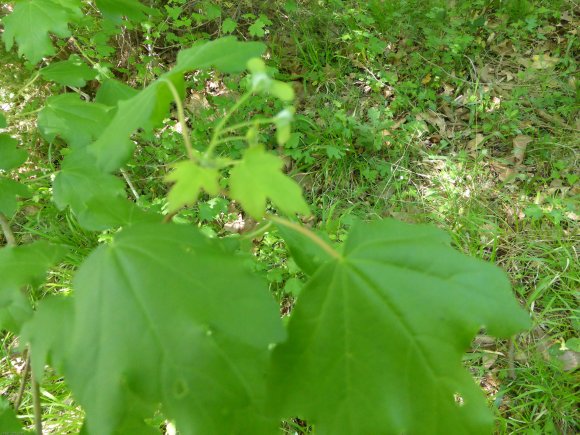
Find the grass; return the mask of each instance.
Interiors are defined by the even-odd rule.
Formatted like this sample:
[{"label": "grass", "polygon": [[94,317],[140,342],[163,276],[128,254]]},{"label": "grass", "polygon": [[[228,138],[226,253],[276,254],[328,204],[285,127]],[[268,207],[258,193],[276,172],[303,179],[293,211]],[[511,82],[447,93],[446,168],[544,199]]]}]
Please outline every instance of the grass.
[{"label": "grass", "polygon": [[[366,2],[347,1],[339,7],[298,4],[297,10],[289,11],[277,2],[265,11],[274,22],[265,38],[270,47],[271,62],[282,79],[293,80],[299,96],[295,140],[279,152],[291,160],[290,171],[298,177],[315,211],[314,225],[339,243],[354,221],[390,217],[406,221],[434,223],[450,231],[457,249],[500,265],[508,273],[520,302],[529,310],[535,327],[508,342],[494,341],[474,345],[464,361],[483,388],[497,417],[496,433],[578,433],[577,363],[565,362],[579,355],[571,343],[579,336],[578,297],[580,278],[578,255],[579,175],[578,170],[579,116],[578,51],[578,6],[572,1],[456,1],[456,8],[445,8],[445,2],[392,1],[388,12],[379,0]],[[39,80],[24,88],[32,76],[11,54],[1,52],[0,95],[17,124],[11,132],[32,146],[33,197],[26,201],[12,224],[19,239],[42,238],[75,248],[36,296],[69,290],[74,270],[99,241],[96,235],[83,231],[69,212],[57,210],[50,201],[50,177],[59,152],[35,134],[34,111],[54,89]],[[166,187],[161,181],[168,163],[183,152],[177,135],[166,129],[161,136],[142,141],[135,165],[127,169],[145,206],[162,208]],[[284,243],[275,233],[267,233],[253,249],[257,257],[256,270],[263,272],[286,314],[304,278],[289,258]],[[61,379],[51,371],[43,382],[43,409],[48,433],[77,433],[83,416]],[[16,338],[5,333],[0,358],[0,393],[12,400],[18,388],[21,364]],[[237,211],[229,205],[209,202],[178,215],[179,220],[201,222],[208,232],[224,235],[224,223],[237,217]],[[123,71],[137,85],[150,80],[150,71],[133,71],[126,60]],[[284,433],[307,433],[307,422],[287,420],[283,426]],[[199,118],[194,130],[201,140],[214,121],[211,116]],[[208,94],[201,79],[196,84],[210,107],[222,104],[225,98]],[[21,407],[25,422],[30,425],[31,399],[26,393]],[[160,36],[156,43],[166,58],[174,49]],[[517,137],[530,138],[524,149],[513,148]],[[250,104],[246,113],[273,109]],[[212,35],[216,23],[197,29]],[[218,2],[227,13],[234,13],[225,2]],[[137,48],[131,47],[131,56],[139,56]],[[89,35],[78,39],[90,45]],[[127,60],[127,52],[114,55]]]}]

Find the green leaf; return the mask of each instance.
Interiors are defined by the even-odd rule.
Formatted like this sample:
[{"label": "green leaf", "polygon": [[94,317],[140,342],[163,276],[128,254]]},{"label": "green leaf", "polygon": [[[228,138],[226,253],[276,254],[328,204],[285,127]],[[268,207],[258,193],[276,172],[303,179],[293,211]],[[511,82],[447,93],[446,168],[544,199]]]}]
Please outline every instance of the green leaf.
[{"label": "green leaf", "polygon": [[[463,255],[451,248],[446,234],[432,226],[417,226],[388,220],[354,227],[345,245],[343,258],[328,263],[318,270],[302,291],[289,322],[289,340],[274,350],[273,397],[281,398],[280,415],[288,416],[297,415],[315,425],[317,434],[384,433],[387,427],[389,433],[492,433],[492,419],[482,392],[462,364],[462,356],[480,327],[485,326],[490,334],[507,337],[527,327],[530,320],[514,299],[507,276],[496,266]],[[456,394],[464,401],[461,406],[456,401]]]},{"label": "green leaf", "polygon": [[112,19],[117,19],[124,16],[128,17],[130,19],[138,21],[147,18],[147,15],[157,15],[159,12],[142,4],[137,0],[97,0],[96,2],[97,6],[101,11],[105,17]]},{"label": "green leaf", "polygon": [[116,170],[129,158],[133,151],[134,145],[129,139],[130,135],[139,128],[149,130],[161,122],[166,116],[173,98],[166,81],[171,81],[180,93],[184,94],[183,74],[188,71],[213,67],[223,72],[238,72],[243,70],[246,63],[250,58],[261,54],[265,48],[264,44],[238,42],[234,37],[226,37],[209,42],[181,51],[178,55],[178,61],[176,67],[164,75],[133,97],[119,102],[117,111],[112,120],[96,141],[89,148],[96,158],[97,165],[103,170],[109,172]]},{"label": "green leaf", "polygon": [[204,2],[203,5],[203,10],[208,20],[213,20],[219,18],[221,15],[221,8],[215,4],[211,2]]},{"label": "green leaf", "polygon": [[183,80],[180,74],[170,73],[166,74],[133,97],[118,102],[118,108],[111,121],[101,133],[97,140],[89,146],[89,150],[96,158],[96,165],[104,171],[111,172],[120,168],[132,154],[135,145],[129,138],[131,134],[140,128],[148,130],[163,120],[169,110],[169,106],[173,100],[166,81],[172,81],[178,90],[183,91]]},{"label": "green leaf", "polygon": [[27,160],[27,152],[17,148],[18,141],[5,134],[0,134],[0,170],[8,171],[18,167]]},{"label": "green leaf", "polygon": [[291,125],[294,113],[294,107],[290,107],[285,109],[280,112],[274,117],[274,121],[276,126],[276,138],[279,145],[283,145],[290,139],[291,135]]},{"label": "green leaf", "polygon": [[73,326],[73,303],[71,297],[63,296],[48,296],[39,302],[36,310],[29,321],[24,324],[21,334],[21,342],[30,344],[31,349],[31,364],[33,373],[37,379],[43,379],[44,366],[48,364],[62,373],[64,369],[64,357],[67,353]]},{"label": "green leaf", "polygon": [[288,215],[299,213],[306,215],[310,214],[309,208],[302,196],[301,188],[297,183],[282,172],[283,163],[280,158],[265,151],[263,146],[259,145],[250,148],[245,151],[243,158],[230,172],[230,187],[231,197],[239,202],[247,213],[255,219],[261,219],[264,215],[266,208],[266,201],[268,197],[280,211]]},{"label": "green leaf", "polygon": [[124,183],[118,178],[112,175],[99,171],[95,166],[92,157],[83,150],[78,150],[66,156],[61,165],[61,170],[57,175],[53,183],[53,198],[58,208],[63,209],[68,205],[76,213],[80,213],[86,210],[88,202],[93,198],[102,196],[106,196],[110,198],[121,197],[125,196]]},{"label": "green leaf", "polygon": [[260,16],[248,29],[250,35],[256,37],[261,37],[265,36],[265,32],[264,28],[266,24]]},{"label": "green leaf", "polygon": [[52,33],[60,37],[68,37],[70,33],[68,27],[69,21],[82,16],[80,9],[80,0],[69,0],[65,2],[54,0],[21,0],[14,4],[13,12],[2,20],[4,27],[3,39],[7,50],[11,49],[15,41],[18,45],[18,51],[19,55],[27,57],[30,62],[36,63],[46,56],[56,54],[49,34]]},{"label": "green leaf", "polygon": [[152,407],[161,403],[168,418],[175,420],[180,433],[222,434],[227,433],[274,433],[279,421],[264,417],[265,384],[264,375],[268,360],[268,347],[284,338],[277,306],[268,292],[266,284],[247,270],[245,260],[222,250],[220,241],[208,239],[190,226],[172,224],[137,225],[118,233],[111,245],[99,247],[82,265],[73,283],[75,291],[74,335],[67,359],[65,374],[76,397],[86,411],[90,432],[107,434],[114,432],[122,418],[130,413],[134,420],[150,417],[137,410],[129,410],[131,394]]},{"label": "green leaf", "polygon": [[0,128],[6,128],[7,126],[6,118],[5,118],[4,114],[0,112]]},{"label": "green leaf", "polygon": [[16,434],[22,434],[24,433],[22,425],[18,419],[13,409],[8,401],[2,396],[0,396],[0,428],[2,428],[2,433],[9,434],[13,433]]},{"label": "green leaf", "polygon": [[233,32],[237,27],[237,22],[230,18],[226,18],[223,22],[221,26],[221,29],[223,33],[229,34]]},{"label": "green leaf", "polygon": [[75,94],[61,94],[47,99],[46,105],[39,114],[38,119],[38,127],[41,133],[47,140],[52,141],[55,137],[60,136],[73,148],[86,146],[93,140],[98,137],[103,129],[110,121],[110,108],[101,104],[84,102]]},{"label": "green leaf", "polygon": [[44,79],[58,83],[67,86],[82,87],[86,85],[87,81],[92,80],[97,76],[97,71],[87,65],[82,61],[78,55],[72,54],[68,60],[53,63],[46,67],[40,70],[40,74]]},{"label": "green leaf", "polygon": [[98,103],[113,107],[118,105],[119,101],[130,99],[139,93],[138,91],[123,83],[112,79],[104,81],[97,91],[95,98],[95,102]]},{"label": "green leaf", "polygon": [[219,181],[220,175],[218,169],[209,167],[203,167],[190,160],[186,160],[173,165],[173,171],[165,177],[165,182],[175,182],[168,195],[168,211],[172,213],[187,205],[191,205],[195,203],[202,189],[211,195],[217,195],[220,190]]},{"label": "green leaf", "polygon": [[[287,226],[276,224],[276,227],[287,245],[292,257],[303,272],[308,275],[312,275],[325,263],[333,259],[328,252],[324,250],[321,246],[313,242],[312,239],[299,232],[287,227]],[[324,234],[316,234],[330,245],[330,242]]]},{"label": "green leaf", "polygon": [[39,284],[46,274],[46,270],[64,256],[66,249],[60,246],[52,245],[45,242],[36,242],[32,244],[14,247],[7,247],[0,249],[0,293],[0,329],[8,329],[17,334],[21,325],[30,315],[32,311],[29,303],[20,288],[30,283],[35,286]]},{"label": "green leaf", "polygon": [[179,52],[177,59],[176,71],[189,71],[195,69],[205,69],[213,67],[224,73],[238,73],[243,71],[249,59],[261,56],[266,48],[264,44],[256,42],[243,42],[237,41],[233,36],[223,37]]},{"label": "green leaf", "polygon": [[134,203],[125,198],[119,196],[113,197],[106,195],[100,195],[90,198],[86,203],[86,208],[76,214],[80,225],[84,228],[93,231],[102,231],[108,229],[134,225],[138,223],[152,223],[162,221],[162,216],[156,213],[144,211]]},{"label": "green leaf", "polygon": [[18,208],[17,197],[21,197],[25,198],[30,196],[30,192],[27,186],[11,179],[0,177],[0,213],[2,213],[9,217],[13,216]]}]

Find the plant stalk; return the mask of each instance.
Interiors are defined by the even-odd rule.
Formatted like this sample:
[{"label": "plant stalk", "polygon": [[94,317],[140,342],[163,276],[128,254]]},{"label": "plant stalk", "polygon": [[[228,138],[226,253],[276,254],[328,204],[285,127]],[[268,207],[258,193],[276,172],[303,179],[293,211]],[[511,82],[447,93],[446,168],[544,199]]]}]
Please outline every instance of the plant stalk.
[{"label": "plant stalk", "polygon": [[305,227],[297,224],[286,219],[278,217],[279,216],[268,215],[268,219],[274,222],[292,229],[298,232],[307,237],[320,247],[332,257],[337,260],[341,260],[342,256],[335,250],[330,246],[321,238],[316,234]]}]

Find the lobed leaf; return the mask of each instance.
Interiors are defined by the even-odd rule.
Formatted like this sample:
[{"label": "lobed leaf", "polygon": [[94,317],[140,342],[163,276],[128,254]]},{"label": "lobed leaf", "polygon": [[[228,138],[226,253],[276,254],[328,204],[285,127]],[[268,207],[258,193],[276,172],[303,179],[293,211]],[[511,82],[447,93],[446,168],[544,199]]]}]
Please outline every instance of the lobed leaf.
[{"label": "lobed leaf", "polygon": [[219,179],[220,175],[217,168],[204,167],[190,160],[186,160],[173,165],[173,171],[165,177],[165,182],[175,182],[168,195],[168,211],[172,213],[187,205],[191,205],[195,203],[202,189],[211,195],[216,195],[220,192]]},{"label": "lobed leaf", "polygon": [[11,179],[0,177],[0,212],[11,218],[16,213],[18,206],[17,198],[21,197],[25,198],[30,196],[30,192],[27,186]]},{"label": "lobed leaf", "polygon": [[[224,251],[218,241],[208,239],[192,227],[172,224],[142,224],[120,231],[109,246],[100,246],[82,265],[74,281],[75,296],[72,344],[68,351],[65,375],[77,398],[86,411],[89,431],[101,434],[112,434],[128,421],[142,421],[161,402],[165,414],[176,422],[181,433],[221,434],[226,433],[274,433],[278,424],[277,419],[265,416],[265,377],[269,346],[283,339],[284,334],[277,308],[264,282],[246,270],[245,260]],[[133,408],[135,396],[142,398],[138,408]]]},{"label": "lobed leaf", "polygon": [[480,327],[485,326],[491,334],[507,337],[527,327],[529,320],[512,295],[506,274],[492,265],[463,255],[451,248],[445,233],[433,227],[408,224],[387,220],[355,227],[346,243],[343,259],[328,262],[320,268],[303,289],[289,322],[289,340],[274,350],[274,374],[272,384],[272,396],[280,398],[279,409],[281,416],[297,415],[315,425],[317,434],[388,433],[491,433],[492,419],[481,391],[461,363],[463,354]]},{"label": "lobed leaf", "polygon": [[63,139],[73,148],[84,147],[90,143],[99,136],[104,127],[108,124],[111,118],[110,108],[104,105],[97,103],[89,103],[81,100],[79,96],[75,94],[63,94],[55,96],[49,97],[44,108],[40,112],[38,118],[38,127],[41,133],[47,140],[52,141],[55,137],[59,136]]},{"label": "lobed leaf", "polygon": [[260,219],[264,216],[266,209],[266,202],[268,198],[284,213],[290,215],[297,213],[309,216],[310,212],[308,205],[303,198],[300,186],[293,180],[285,175],[282,171],[283,163],[280,158],[265,151],[263,146],[259,145],[248,148],[244,153],[243,158],[230,172],[230,187],[231,197],[239,202],[247,213],[255,219]]},{"label": "lobed leaf", "polygon": [[55,203],[59,209],[63,209],[68,206],[76,213],[81,213],[87,209],[87,205],[94,197],[107,196],[108,198],[125,197],[124,183],[116,177],[110,174],[102,172],[96,168],[92,160],[92,156],[88,155],[84,150],[79,149],[66,156],[61,165],[61,169],[55,178],[53,185],[53,198]]},{"label": "lobed leaf", "polygon": [[27,160],[27,155],[26,151],[17,148],[18,141],[17,141],[6,134],[0,134],[0,170],[8,171],[16,168],[23,164]]},{"label": "lobed leaf", "polygon": [[58,83],[65,86],[84,87],[89,80],[93,80],[97,76],[97,72],[82,61],[78,55],[73,54],[65,61],[55,62],[40,70],[40,74],[44,79]]},{"label": "lobed leaf", "polygon": [[47,269],[64,256],[66,249],[60,246],[52,245],[45,242],[36,242],[32,244],[14,247],[0,248],[0,298],[0,329],[8,329],[17,334],[22,324],[31,315],[31,308],[26,298],[21,291],[21,287],[28,284],[38,285],[44,276]]},{"label": "lobed leaf", "polygon": [[15,41],[18,45],[18,55],[25,56],[31,63],[36,63],[46,56],[56,54],[50,38],[50,33],[60,37],[68,37],[70,33],[68,27],[69,22],[82,16],[80,9],[81,5],[80,0],[22,0],[15,3],[12,13],[1,20],[4,26],[3,38],[7,51],[13,47]]},{"label": "lobed leaf", "polygon": [[134,96],[119,102],[118,109],[111,122],[102,132],[98,139],[89,148],[96,158],[97,165],[104,171],[111,172],[121,167],[133,152],[134,144],[129,140],[129,136],[140,128],[149,130],[159,124],[166,116],[174,97],[166,82],[170,81],[183,96],[184,91],[183,74],[188,71],[213,67],[223,72],[238,72],[243,70],[248,59],[262,53],[265,48],[264,44],[239,42],[234,37],[227,37],[198,45],[189,49],[183,50],[178,54],[177,64],[174,69],[165,74]]}]

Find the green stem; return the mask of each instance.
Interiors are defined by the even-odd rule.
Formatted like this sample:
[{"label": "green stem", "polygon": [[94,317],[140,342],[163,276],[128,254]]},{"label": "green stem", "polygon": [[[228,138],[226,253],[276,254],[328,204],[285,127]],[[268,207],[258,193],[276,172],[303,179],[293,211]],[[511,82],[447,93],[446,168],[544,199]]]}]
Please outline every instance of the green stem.
[{"label": "green stem", "polygon": [[247,138],[244,136],[229,136],[231,137],[227,137],[217,140],[216,142],[216,146],[221,144],[237,140],[244,140]]},{"label": "green stem", "polygon": [[184,141],[184,143],[189,159],[195,160],[195,152],[192,146],[187,125],[185,120],[185,116],[183,104],[180,96],[176,88],[172,82],[167,79],[162,79],[168,86],[172,94],[177,107],[177,111],[178,117],[181,127],[181,131]]},{"label": "green stem", "polygon": [[43,435],[42,428],[42,411],[40,397],[40,387],[33,373],[31,377],[32,381],[32,390],[33,400],[34,418],[35,428],[37,435]]},{"label": "green stem", "polygon": [[8,218],[2,213],[0,213],[0,226],[3,232],[6,242],[6,246],[15,246],[16,244],[16,240],[13,232],[12,232]]},{"label": "green stem", "polygon": [[40,77],[40,73],[37,71],[29,81],[22,87],[20,89],[16,95],[16,97],[18,97],[29,87]]},{"label": "green stem", "polygon": [[234,125],[230,127],[223,129],[221,133],[223,134],[235,131],[241,129],[241,128],[250,127],[257,125],[273,124],[274,120],[270,118],[265,118],[263,119],[257,119],[249,121],[242,122]]},{"label": "green stem", "polygon": [[272,222],[270,221],[256,227],[253,231],[250,232],[245,234],[241,237],[242,239],[251,240],[259,236],[264,233],[272,226]]},{"label": "green stem", "polygon": [[337,260],[341,260],[342,256],[322,239],[316,234],[305,227],[297,224],[286,219],[278,217],[279,216],[268,215],[269,219],[274,222],[292,229],[300,233],[308,238],[320,247],[332,257]]},{"label": "green stem", "polygon": [[215,149],[218,144],[218,139],[222,132],[228,131],[228,129],[224,129],[224,127],[234,113],[250,98],[252,94],[251,89],[241,96],[238,100],[219,122],[215,128],[212,135],[208,148],[205,153],[206,157],[210,157],[213,153]]}]

